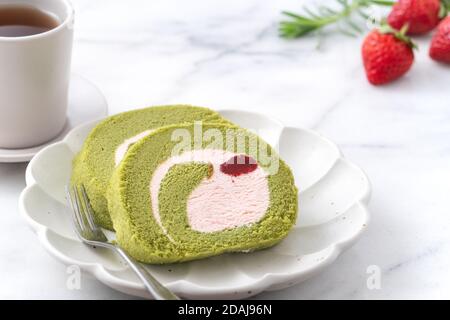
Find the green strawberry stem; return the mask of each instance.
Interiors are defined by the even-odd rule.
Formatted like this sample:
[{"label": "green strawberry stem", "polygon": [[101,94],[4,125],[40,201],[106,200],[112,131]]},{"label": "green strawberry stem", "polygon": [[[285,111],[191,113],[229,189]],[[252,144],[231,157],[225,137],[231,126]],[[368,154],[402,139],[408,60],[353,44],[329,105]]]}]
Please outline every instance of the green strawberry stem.
[{"label": "green strawberry stem", "polygon": [[417,45],[412,41],[410,37],[407,36],[407,32],[409,27],[408,24],[404,25],[400,30],[397,30],[393,28],[387,24],[382,24],[379,29],[379,33],[380,32],[384,34],[391,34],[395,36],[396,38],[405,43],[413,49],[418,49]]},{"label": "green strawberry stem", "polygon": [[283,11],[282,14],[291,18],[291,20],[280,22],[279,31],[281,37],[288,38],[297,38],[305,35],[309,33],[320,29],[328,25],[336,23],[342,20],[346,22],[348,27],[359,33],[361,32],[361,28],[356,25],[350,18],[354,12],[358,12],[366,18],[368,17],[360,10],[372,5],[391,6],[395,3],[395,1],[383,0],[354,0],[350,2],[347,0],[337,0],[342,7],[342,10],[337,10],[326,7],[320,7],[314,12],[307,8],[304,8],[305,14],[301,15],[286,11]]},{"label": "green strawberry stem", "polygon": [[450,0],[441,0],[441,5],[439,15],[440,18],[445,18],[450,10]]}]

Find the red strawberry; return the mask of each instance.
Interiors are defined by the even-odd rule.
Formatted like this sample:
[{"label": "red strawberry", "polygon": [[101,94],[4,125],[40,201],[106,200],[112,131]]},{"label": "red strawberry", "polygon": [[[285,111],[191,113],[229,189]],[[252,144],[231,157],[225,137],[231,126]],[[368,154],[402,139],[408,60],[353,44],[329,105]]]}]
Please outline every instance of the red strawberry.
[{"label": "red strawberry", "polygon": [[450,16],[442,21],[439,25],[436,32],[433,37],[431,43],[429,53],[430,57],[435,60],[447,63],[450,63]]},{"label": "red strawberry", "polygon": [[440,20],[441,11],[441,4],[440,0],[399,0],[393,7],[387,19],[389,25],[398,30],[408,24],[408,34],[412,35],[423,34],[429,32],[437,26]]},{"label": "red strawberry", "polygon": [[372,30],[366,37],[362,46],[362,53],[363,61],[367,77],[371,84],[378,85],[390,82],[400,77],[409,70],[414,60],[414,55],[413,51],[414,45],[409,38],[405,36],[406,28],[400,31],[396,31],[384,25],[381,30]]}]

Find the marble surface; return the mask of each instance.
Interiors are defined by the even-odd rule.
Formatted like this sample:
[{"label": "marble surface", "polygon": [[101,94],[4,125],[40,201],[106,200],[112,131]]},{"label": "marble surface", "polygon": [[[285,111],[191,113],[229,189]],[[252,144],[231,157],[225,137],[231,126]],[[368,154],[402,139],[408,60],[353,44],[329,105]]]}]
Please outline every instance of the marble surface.
[{"label": "marble surface", "polygon": [[[276,33],[281,9],[299,10],[304,2],[317,3],[321,1],[268,0],[164,1],[132,0],[73,0],[77,12],[73,70],[97,84],[104,93],[110,105],[110,113],[156,104],[186,103],[216,107],[230,107],[262,112],[275,117],[290,125],[306,127],[319,131],[340,145],[345,155],[366,171],[373,185],[373,194],[370,206],[372,221],[362,239],[323,273],[302,284],[281,291],[264,293],[254,298],[277,299],[353,299],[450,298],[450,212],[448,203],[450,186],[450,67],[433,63],[427,56],[428,36],[416,39],[420,46],[413,69],[401,80],[384,87],[373,87],[366,82],[360,59],[361,37],[353,38],[334,33],[323,38],[320,42],[314,36],[292,41],[280,39]],[[0,298],[22,299],[106,299],[133,298],[112,290],[87,275],[82,275],[81,290],[68,290],[66,284],[68,276],[66,268],[47,254],[19,215],[17,204],[18,196],[24,185],[25,164],[0,164]],[[373,291],[367,287],[367,267],[377,265],[381,271],[381,288]]]}]

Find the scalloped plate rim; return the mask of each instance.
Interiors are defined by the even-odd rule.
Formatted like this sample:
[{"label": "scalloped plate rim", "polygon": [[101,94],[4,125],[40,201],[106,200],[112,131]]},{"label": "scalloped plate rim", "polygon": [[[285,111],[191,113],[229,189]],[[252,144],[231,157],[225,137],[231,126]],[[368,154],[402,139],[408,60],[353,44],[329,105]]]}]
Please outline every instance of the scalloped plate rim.
[{"label": "scalloped plate rim", "polygon": [[[232,291],[252,291],[251,295],[240,293],[241,298],[252,296],[265,291],[279,290],[304,281],[320,272],[335,261],[340,255],[357,241],[366,228],[360,228],[354,235],[339,242],[333,243],[320,251],[330,251],[325,259],[307,269],[289,273],[267,273],[258,278],[252,278],[252,282],[248,281],[239,287],[234,287],[231,291],[230,287],[215,288],[202,286],[182,279],[169,282],[168,287],[178,292],[183,297],[182,289],[187,285],[191,286],[186,294],[192,298],[208,297],[219,298],[236,298]],[[145,290],[144,286],[113,275],[100,262],[84,262],[74,259],[55,248],[48,239],[48,234],[53,231],[45,225],[38,222],[28,215],[25,205],[27,194],[32,191],[34,186],[39,186],[32,174],[32,169],[41,154],[58,145],[69,145],[68,141],[74,133],[86,126],[92,126],[102,120],[98,119],[81,124],[70,131],[63,140],[45,147],[32,159],[27,167],[25,176],[26,186],[19,197],[19,211],[24,219],[36,233],[40,242],[52,256],[66,264],[77,264],[83,270],[91,274],[105,285],[122,292],[140,297],[151,298]],[[218,112],[233,112],[246,113],[247,115],[256,114],[270,119],[281,126],[281,132],[287,129],[301,130],[309,134],[317,136],[339,152],[336,161],[341,160],[358,170],[365,180],[365,191],[352,206],[357,205],[363,209],[364,215],[364,225],[368,224],[370,220],[370,214],[367,207],[371,194],[371,185],[367,175],[361,168],[346,159],[338,146],[330,140],[314,130],[292,126],[285,126],[279,119],[259,113],[234,109],[219,109]],[[281,288],[271,289],[281,285]]]}]

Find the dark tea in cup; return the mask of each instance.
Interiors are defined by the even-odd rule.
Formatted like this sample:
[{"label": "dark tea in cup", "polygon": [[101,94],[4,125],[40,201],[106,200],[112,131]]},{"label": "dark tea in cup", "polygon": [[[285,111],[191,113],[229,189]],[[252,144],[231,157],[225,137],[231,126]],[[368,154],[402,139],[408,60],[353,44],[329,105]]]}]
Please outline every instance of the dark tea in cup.
[{"label": "dark tea in cup", "polygon": [[0,5],[0,37],[20,37],[33,35],[45,32],[57,27],[60,23],[56,17],[39,9],[29,5]]}]

